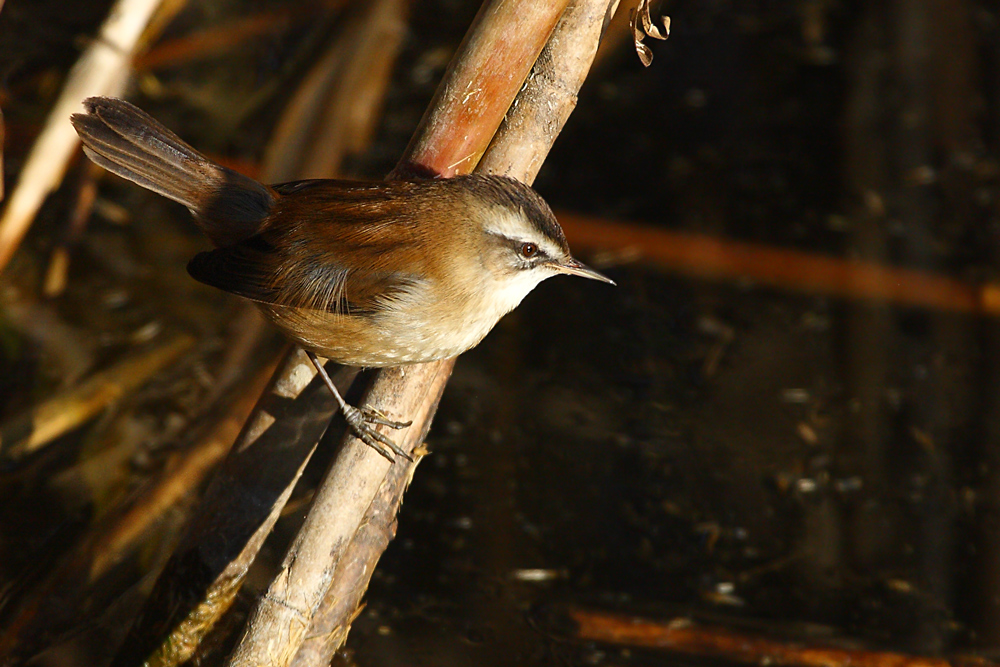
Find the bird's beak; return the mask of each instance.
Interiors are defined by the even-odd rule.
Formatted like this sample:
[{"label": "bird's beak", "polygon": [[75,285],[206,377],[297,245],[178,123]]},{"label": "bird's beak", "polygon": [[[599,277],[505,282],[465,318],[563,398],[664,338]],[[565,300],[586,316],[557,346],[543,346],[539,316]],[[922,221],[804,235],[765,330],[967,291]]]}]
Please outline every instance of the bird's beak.
[{"label": "bird's beak", "polygon": [[575,259],[571,258],[565,261],[553,264],[553,268],[562,273],[573,275],[604,282],[613,285],[617,285],[614,281],[595,270],[587,266]]}]

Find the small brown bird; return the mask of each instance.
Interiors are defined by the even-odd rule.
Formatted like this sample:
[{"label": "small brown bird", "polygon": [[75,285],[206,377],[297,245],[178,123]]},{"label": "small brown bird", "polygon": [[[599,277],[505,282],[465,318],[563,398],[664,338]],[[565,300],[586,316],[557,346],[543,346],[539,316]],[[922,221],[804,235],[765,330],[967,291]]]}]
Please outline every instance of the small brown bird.
[{"label": "small brown bird", "polygon": [[310,180],[267,186],[212,162],[137,107],[113,98],[89,98],[83,102],[88,113],[71,116],[89,159],[116,174],[186,206],[218,249],[198,254],[187,267],[194,279],[254,301],[269,320],[308,352],[337,399],[347,422],[361,439],[392,461],[382,444],[405,456],[392,441],[372,428],[372,422],[402,429],[409,423],[394,422],[373,411],[362,411],[344,402],[314,355],[352,366],[385,367],[451,358],[473,347],[542,280],[562,273],[614,283],[573,258],[558,222],[543,199],[527,185],[506,177],[475,175],[435,180],[363,182],[336,180]]}]

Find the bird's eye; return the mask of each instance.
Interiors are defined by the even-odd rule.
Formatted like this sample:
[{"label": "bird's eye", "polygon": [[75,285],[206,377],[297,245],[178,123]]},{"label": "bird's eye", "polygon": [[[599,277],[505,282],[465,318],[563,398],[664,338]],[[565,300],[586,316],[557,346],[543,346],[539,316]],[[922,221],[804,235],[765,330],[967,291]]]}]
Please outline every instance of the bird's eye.
[{"label": "bird's eye", "polygon": [[533,257],[538,254],[539,250],[537,245],[533,243],[529,242],[524,242],[521,247],[520,252],[523,257],[529,259]]}]

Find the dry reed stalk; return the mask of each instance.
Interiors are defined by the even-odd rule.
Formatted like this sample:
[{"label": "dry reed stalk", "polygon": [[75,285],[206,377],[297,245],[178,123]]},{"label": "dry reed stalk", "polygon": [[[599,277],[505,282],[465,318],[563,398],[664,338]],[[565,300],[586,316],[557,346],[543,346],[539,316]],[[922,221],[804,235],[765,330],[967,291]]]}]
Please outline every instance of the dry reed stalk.
[{"label": "dry reed stalk", "polygon": [[318,11],[339,9],[347,0],[308,0],[300,3],[295,3],[277,10],[266,11],[176,38],[163,41],[137,57],[132,64],[136,71],[152,70],[165,67],[178,66],[217,55],[256,37],[279,34],[287,30],[291,22],[314,17]]},{"label": "dry reed stalk", "polygon": [[266,367],[246,383],[241,393],[207,433],[177,455],[162,471],[134,494],[125,508],[113,510],[97,521],[78,545],[62,556],[57,566],[47,573],[44,581],[6,610],[6,619],[0,635],[0,663],[14,664],[51,645],[81,623],[80,610],[86,607],[97,608],[108,602],[107,597],[94,599],[94,587],[102,578],[143,544],[154,530],[162,530],[163,523],[183,498],[191,496],[218,462],[225,456],[273,371],[273,367]]},{"label": "dry reed stalk", "polygon": [[[46,356],[54,362],[54,373],[60,377],[62,387],[75,385],[94,364],[94,342],[81,331],[65,322],[52,304],[35,298],[26,290],[5,280],[0,280],[0,308],[3,312],[5,324],[41,348]],[[0,451],[4,447],[0,439]]]},{"label": "dry reed stalk", "polygon": [[[265,393],[200,504],[189,527],[147,601],[146,610],[120,650],[114,664],[129,665],[148,658],[148,664],[173,665],[188,659],[204,636],[229,607],[259,549],[282,510],[317,441],[337,411],[331,395],[321,385],[308,386],[316,371],[300,352],[286,356],[274,377],[271,391]],[[382,0],[362,6],[361,18],[328,50],[338,58],[324,58],[293,97],[276,129],[259,175],[267,181],[301,178],[296,165],[310,162],[318,152],[333,161],[332,148],[316,141],[292,142],[281,127],[312,127],[327,100],[354,99],[353,114],[325,115],[328,133],[345,134],[357,132],[357,114],[375,116],[389,78],[346,76],[355,67],[350,58],[377,58],[387,72],[400,42],[392,36],[403,31],[394,26],[405,16],[398,0]],[[344,393],[356,372],[346,369],[335,379]],[[198,563],[198,576],[190,576],[191,563]],[[400,13],[387,15],[385,9],[400,8]],[[364,50],[353,54],[345,43]],[[321,71],[324,66],[336,66],[336,72]],[[345,149],[349,142],[339,142],[334,149]],[[358,101],[367,101],[367,106],[357,107]]]},{"label": "dry reed stalk", "polygon": [[37,451],[49,442],[88,421],[112,402],[137,388],[192,347],[195,340],[186,334],[176,334],[168,337],[150,350],[129,355],[108,369],[85,380],[79,385],[55,395],[23,414],[15,417],[0,427],[0,445],[5,461],[17,460]]},{"label": "dry reed stalk", "polygon": [[574,608],[568,611],[569,618],[577,625],[574,635],[577,640],[668,651],[706,659],[717,659],[754,665],[775,665],[781,667],[996,667],[996,662],[974,656],[956,657],[929,657],[897,653],[786,642],[763,636],[740,632],[721,627],[700,625],[687,618],[660,621]]},{"label": "dry reed stalk", "polygon": [[[5,127],[2,110],[0,110],[0,202],[4,199],[4,157]],[[0,11],[2,11],[4,0],[0,0]]]},{"label": "dry reed stalk", "polygon": [[[4,158],[5,132],[5,125],[2,110],[0,110],[0,201],[4,200]],[[0,7],[2,7],[2,1],[0,1]]]},{"label": "dry reed stalk", "polygon": [[62,91],[24,165],[0,219],[0,272],[6,266],[16,250],[47,195],[60,184],[69,161],[79,144],[79,140],[69,120],[71,114],[82,110],[81,99],[96,95],[118,95],[124,88],[130,72],[130,61],[145,28],[162,0],[118,0],[98,34],[69,73]]},{"label": "dry reed stalk", "polygon": [[[467,172],[479,161],[569,2],[491,0],[484,4],[455,57],[396,174],[411,172],[450,175]],[[361,525],[391,465],[357,438],[348,437],[314,499],[314,504],[279,573],[252,613],[246,632],[227,664],[232,665],[289,665],[304,640],[314,614],[325,597],[339,561]],[[365,404],[387,414],[403,414],[414,423],[405,432],[391,434],[403,450],[411,452],[422,443],[455,360],[379,371]],[[394,476],[411,474],[413,464],[401,460],[392,465]]]},{"label": "dry reed stalk", "polygon": [[1000,315],[1000,284],[973,285],[953,278],[922,271],[893,267],[871,262],[844,259],[813,253],[744,242],[623,222],[602,220],[559,211],[558,217],[571,243],[576,247],[627,257],[631,261],[644,261],[681,274],[709,280],[751,280],[766,285],[794,291],[963,313],[973,313],[991,316]]},{"label": "dry reed stalk", "polygon": [[[577,0],[568,6],[536,61],[526,83],[519,93],[477,167],[479,171],[505,174],[530,183],[575,105],[577,92],[585,79],[596,52],[604,25],[617,6],[617,0]],[[395,533],[396,516],[414,467],[397,462],[390,469],[374,500],[368,508],[348,548],[340,557],[333,575],[333,581],[309,629],[309,636],[296,657],[293,667],[317,667],[328,664],[346,637],[378,560]],[[425,382],[434,382],[434,389],[426,393],[435,408],[449,375],[451,364],[417,366],[423,373],[416,377],[387,377],[387,387],[408,387],[411,395]],[[369,397],[379,392],[381,377]],[[425,432],[429,425],[423,422],[421,432]]]},{"label": "dry reed stalk", "polygon": [[[419,174],[447,177],[471,172],[487,148],[514,98],[510,90],[516,92],[526,79],[532,65],[546,43],[552,30],[568,4],[568,0],[552,0],[538,3],[490,1],[485,2],[451,63],[396,172],[402,173],[415,168]],[[485,30],[485,26],[505,26],[501,29]]]},{"label": "dry reed stalk", "polygon": [[266,182],[283,182],[295,179],[316,178],[334,178],[340,176],[340,164],[348,155],[360,152],[369,145],[375,124],[381,116],[381,105],[406,30],[409,3],[401,0],[357,4],[341,30],[342,38],[335,41],[310,70],[289,102],[281,119],[273,131],[263,162],[260,178]]},{"label": "dry reed stalk", "polygon": [[190,495],[228,452],[273,373],[275,364],[272,363],[242,384],[236,398],[206,436],[175,458],[156,481],[145,488],[134,498],[125,512],[106,523],[94,533],[90,550],[92,561],[87,569],[89,579],[94,580],[106,572],[128,552],[140,543],[141,539],[157,520],[174,507],[183,498]]}]

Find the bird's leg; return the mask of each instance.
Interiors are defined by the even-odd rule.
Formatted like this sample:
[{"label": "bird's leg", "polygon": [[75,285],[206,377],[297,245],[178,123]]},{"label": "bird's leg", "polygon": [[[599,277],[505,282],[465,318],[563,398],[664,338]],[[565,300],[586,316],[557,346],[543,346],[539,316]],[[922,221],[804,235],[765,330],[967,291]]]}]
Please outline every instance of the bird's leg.
[{"label": "bird's leg", "polygon": [[344,417],[353,434],[385,458],[391,462],[396,462],[390,451],[411,461],[412,457],[405,452],[389,438],[373,429],[369,424],[384,425],[396,429],[408,427],[413,422],[402,422],[392,421],[379,411],[371,409],[359,409],[347,403],[342,397],[321,363],[315,354],[306,350],[307,355],[323,380],[337,401]]}]

